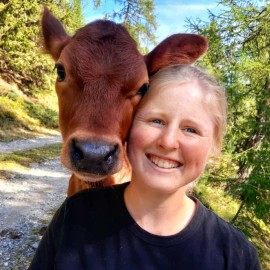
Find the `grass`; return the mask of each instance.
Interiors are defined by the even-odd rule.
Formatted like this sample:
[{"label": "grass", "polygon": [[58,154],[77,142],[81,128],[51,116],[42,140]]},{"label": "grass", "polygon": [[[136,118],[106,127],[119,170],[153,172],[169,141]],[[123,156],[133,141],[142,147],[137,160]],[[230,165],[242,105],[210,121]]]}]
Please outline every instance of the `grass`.
[{"label": "grass", "polygon": [[48,92],[44,92],[40,91],[35,97],[31,97],[27,96],[14,85],[11,85],[4,81],[0,77],[0,141],[10,141],[18,139],[22,139],[36,137],[39,135],[51,135],[55,134],[58,127],[58,108],[56,95],[54,91]]},{"label": "grass", "polygon": [[48,146],[40,148],[37,148],[29,150],[19,151],[9,154],[0,154],[0,178],[4,179],[8,179],[10,174],[11,174],[15,173],[19,171],[22,172],[28,170],[31,164],[36,163],[42,163],[48,159],[53,158],[60,155],[61,148],[61,144],[59,143],[60,144],[55,144]]},{"label": "grass", "polygon": [[232,219],[238,210],[240,203],[240,201],[238,201],[225,193],[221,188],[216,188],[202,181],[203,182],[199,182],[196,188],[196,192],[197,196],[201,199],[204,204],[208,206],[211,210],[218,214],[221,217],[227,221],[233,220]]}]

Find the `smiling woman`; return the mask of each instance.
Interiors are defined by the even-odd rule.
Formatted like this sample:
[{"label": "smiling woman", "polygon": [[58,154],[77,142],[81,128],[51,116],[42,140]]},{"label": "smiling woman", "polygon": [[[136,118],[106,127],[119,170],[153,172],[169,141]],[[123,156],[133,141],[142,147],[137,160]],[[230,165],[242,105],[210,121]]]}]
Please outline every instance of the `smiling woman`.
[{"label": "smiling woman", "polygon": [[[161,262],[151,269],[260,269],[255,249],[241,233],[207,209],[194,197],[187,195],[190,186],[203,172],[210,156],[219,152],[221,145],[226,119],[227,107],[225,91],[213,78],[203,71],[192,66],[184,65],[178,65],[162,69],[150,79],[150,88],[142,100],[136,113],[130,133],[127,152],[132,168],[132,176],[130,184],[124,190],[124,200],[129,213],[137,226],[134,230],[149,244],[139,248],[152,259],[148,259],[149,263],[153,263],[154,259],[152,253],[147,251],[151,244],[157,243],[163,247],[151,247],[157,254],[161,254],[166,263]],[[167,250],[163,249],[167,245]]]},{"label": "smiling woman", "polygon": [[[207,75],[194,67],[186,66],[174,66],[162,70],[151,78],[150,88],[141,102],[135,117],[129,138],[128,147],[128,154],[133,170],[131,182],[126,189],[125,197],[127,206],[137,223],[147,231],[160,235],[172,235],[182,230],[193,217],[196,207],[196,202],[185,195],[191,183],[200,177],[207,163],[209,157],[216,150],[220,148],[223,127],[226,120],[226,100],[224,90],[220,87]],[[147,215],[141,215],[141,211],[147,207],[149,211]],[[165,213],[159,211],[160,205],[166,209]]]}]

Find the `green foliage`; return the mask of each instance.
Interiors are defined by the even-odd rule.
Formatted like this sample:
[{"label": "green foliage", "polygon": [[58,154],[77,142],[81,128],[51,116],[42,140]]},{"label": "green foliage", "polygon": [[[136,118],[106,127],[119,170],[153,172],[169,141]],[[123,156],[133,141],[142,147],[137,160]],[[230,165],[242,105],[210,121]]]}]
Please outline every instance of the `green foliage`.
[{"label": "green foliage", "polygon": [[52,83],[55,78],[52,74],[52,61],[46,56],[41,54],[40,39],[40,22],[42,9],[42,5],[45,4],[62,20],[67,24],[68,30],[72,32],[82,25],[82,15],[80,1],[76,0],[70,1],[51,1],[45,2],[38,0],[11,0],[0,4],[0,75],[7,80],[15,82],[29,95],[33,95],[34,89],[38,88],[47,91],[52,91]]},{"label": "green foliage", "polygon": [[[231,156],[230,166],[235,170],[235,177],[222,177],[223,181],[227,183],[227,188],[235,197],[244,199],[248,207],[253,210],[257,217],[269,222],[270,201],[269,194],[270,149],[269,145],[270,131],[270,112],[269,107],[270,93],[269,89],[270,81],[270,64],[269,60],[270,52],[269,40],[270,34],[268,23],[270,19],[270,4],[258,5],[253,1],[219,1],[226,7],[218,17],[210,12],[210,22],[205,23],[201,21],[194,22],[188,21],[190,28],[194,31],[201,33],[209,38],[210,46],[209,51],[202,61],[203,65],[208,67],[224,84],[227,90],[229,105],[229,123],[223,152]],[[212,179],[221,178],[218,171],[213,174]]]},{"label": "green foliage", "polygon": [[[131,35],[136,41],[139,47],[143,53],[146,53],[148,49],[146,48],[150,45],[156,45],[156,38],[154,34],[153,34],[157,27],[155,18],[154,9],[154,0],[115,0],[115,2],[120,4],[121,8],[118,10],[111,13],[105,15],[105,18],[114,20],[119,21],[125,26]],[[99,7],[103,1],[99,0],[94,2],[94,6]]]},{"label": "green foliage", "polygon": [[47,129],[54,129],[58,127],[58,108],[56,96],[54,92],[47,95],[43,93],[36,98],[30,98],[17,88],[8,84],[2,84],[0,79],[0,92],[1,90],[0,99],[0,140],[30,137],[26,134],[33,133],[43,133],[48,134],[49,130]]},{"label": "green foliage", "polygon": [[264,265],[269,265],[269,261],[265,259],[269,253],[269,242],[265,241],[269,235],[270,217],[270,148],[269,140],[270,136],[270,110],[269,106],[270,96],[270,48],[269,44],[270,30],[269,26],[270,16],[270,6],[268,2],[222,0],[218,2],[225,8],[220,14],[216,15],[209,12],[209,22],[204,22],[200,20],[195,21],[187,20],[190,29],[194,32],[201,33],[209,39],[209,51],[200,63],[212,72],[224,85],[227,91],[229,110],[228,126],[223,150],[224,155],[220,162],[214,163],[209,168],[205,176],[211,187],[223,189],[226,193],[239,203],[239,208],[231,220],[248,235],[253,235],[252,239],[260,251],[260,255]]},{"label": "green foliage", "polygon": [[205,177],[204,179],[200,179],[200,180],[197,185],[195,191],[196,196],[200,198],[204,205],[216,213],[221,217],[227,221],[231,221],[233,217],[237,211],[239,205],[239,201],[235,200],[228,194],[223,190],[219,188],[214,187],[208,183],[207,179]]},{"label": "green foliage", "polygon": [[242,211],[235,223],[234,225],[244,232],[250,240],[256,246],[260,259],[262,265],[262,269],[270,269],[269,247],[270,231],[269,224],[266,223],[262,220],[258,218],[257,217],[247,206],[245,206]]},{"label": "green foliage", "polygon": [[49,108],[45,108],[39,104],[36,104],[32,102],[26,101],[25,101],[23,105],[24,108],[29,116],[37,119],[40,121],[40,125],[45,126],[49,128],[57,128],[58,126],[58,114],[56,111],[52,110]]},{"label": "green foliage", "polygon": [[[73,34],[76,29],[82,26],[83,19],[80,0],[62,1],[58,1],[52,0],[48,1],[32,0],[9,0],[0,3],[0,129],[0,139],[23,137],[28,137],[28,132],[43,132],[47,133],[47,129],[58,128],[57,100],[54,90],[55,73],[53,69],[54,64],[50,57],[42,53],[40,23],[43,5],[47,5],[52,12],[67,26],[67,32]],[[19,89],[10,86],[1,79],[13,84],[17,85]]]}]

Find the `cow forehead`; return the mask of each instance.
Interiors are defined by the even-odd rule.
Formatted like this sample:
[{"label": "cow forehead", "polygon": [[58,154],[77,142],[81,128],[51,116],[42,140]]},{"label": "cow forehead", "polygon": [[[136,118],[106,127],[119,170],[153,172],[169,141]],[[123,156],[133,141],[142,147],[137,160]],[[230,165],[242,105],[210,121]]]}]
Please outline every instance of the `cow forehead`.
[{"label": "cow forehead", "polygon": [[69,56],[72,63],[72,67],[77,70],[73,74],[78,74],[82,80],[88,80],[97,79],[104,76],[110,80],[116,78],[119,80],[126,80],[130,81],[131,76],[137,77],[146,73],[146,68],[144,58],[140,53],[137,48],[136,42],[134,41],[124,27],[121,26],[110,21],[96,21],[80,29],[74,36],[68,46]]}]

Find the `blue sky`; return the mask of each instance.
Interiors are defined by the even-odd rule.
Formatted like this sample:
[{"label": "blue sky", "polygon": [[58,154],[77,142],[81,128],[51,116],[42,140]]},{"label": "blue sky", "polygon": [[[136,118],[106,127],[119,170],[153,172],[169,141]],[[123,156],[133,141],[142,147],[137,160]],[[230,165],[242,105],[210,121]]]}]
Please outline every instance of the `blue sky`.
[{"label": "blue sky", "polygon": [[[218,6],[217,0],[194,0],[196,1],[188,0],[155,0],[155,4],[156,10],[158,28],[156,34],[158,43],[164,39],[169,35],[177,33],[186,32],[185,26],[185,22],[186,18],[190,18],[194,19],[199,18],[205,20],[208,18],[207,8],[216,14],[218,14],[222,6]],[[104,13],[113,11],[118,9],[117,5],[115,4],[113,0],[103,0],[103,6],[98,9],[94,9],[89,2],[83,6],[84,10],[85,22],[87,23],[93,20],[103,18]]]}]

